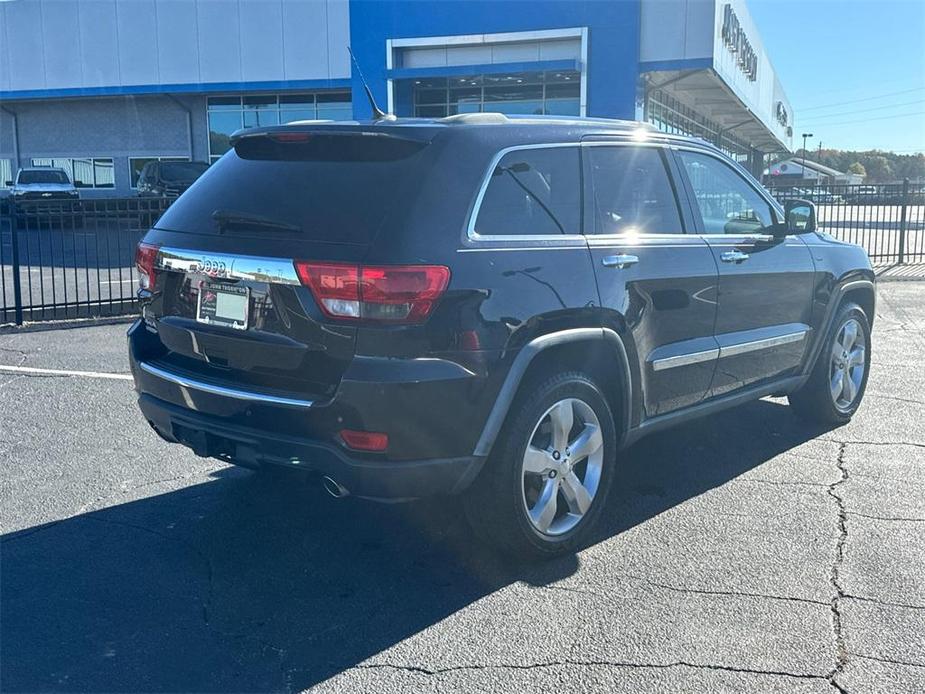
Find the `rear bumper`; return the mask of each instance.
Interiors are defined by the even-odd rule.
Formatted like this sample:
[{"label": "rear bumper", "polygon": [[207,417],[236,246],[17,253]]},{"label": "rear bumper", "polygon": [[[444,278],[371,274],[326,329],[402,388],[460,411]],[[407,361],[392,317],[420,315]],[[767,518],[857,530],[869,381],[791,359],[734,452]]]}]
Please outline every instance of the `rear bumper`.
[{"label": "rear bumper", "polygon": [[[129,331],[129,359],[143,415],[164,439],[191,447],[199,455],[214,457],[250,467],[282,465],[307,469],[330,476],[356,496],[383,498],[407,498],[456,493],[466,488],[481,468],[484,457],[472,455],[487,414],[490,394],[486,379],[452,362],[435,359],[410,360],[354,359],[334,396],[316,400],[296,394],[256,392],[227,382],[209,382],[179,372],[157,360],[158,339],[139,320]],[[385,453],[362,453],[346,448],[337,434],[342,429],[387,432],[390,446]]]},{"label": "rear bumper", "polygon": [[332,477],[353,495],[378,499],[402,499],[459,493],[468,486],[480,470],[483,459],[471,457],[409,461],[363,460],[352,458],[344,451],[332,445],[317,441],[279,436],[237,425],[231,426],[215,418],[167,403],[147,394],[141,394],[138,401],[140,409],[153,428],[166,440],[188,446],[200,455],[220,458],[249,467],[280,465],[312,471]]}]

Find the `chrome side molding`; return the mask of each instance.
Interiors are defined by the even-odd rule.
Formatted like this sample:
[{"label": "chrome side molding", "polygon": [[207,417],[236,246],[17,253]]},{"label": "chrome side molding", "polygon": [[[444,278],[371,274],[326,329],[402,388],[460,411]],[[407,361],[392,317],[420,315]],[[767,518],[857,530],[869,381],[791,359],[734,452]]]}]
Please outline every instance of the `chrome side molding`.
[{"label": "chrome side molding", "polygon": [[309,408],[314,405],[314,401],[310,400],[274,396],[257,392],[221,386],[184,376],[168,371],[145,362],[139,360],[138,365],[140,369],[151,375],[172,383],[183,388],[231,398],[253,402],[302,408]]},{"label": "chrome side molding", "polygon": [[[658,371],[685,366],[726,357],[736,356],[788,344],[799,342],[804,340],[808,332],[806,329],[775,336],[726,345],[721,345],[717,348],[693,352],[650,360],[654,371]],[[719,338],[725,337],[720,334]]]},{"label": "chrome side molding", "polygon": [[653,367],[654,371],[658,371],[690,365],[706,361],[711,361],[719,357],[720,353],[719,347],[713,349],[657,359],[651,362]]}]

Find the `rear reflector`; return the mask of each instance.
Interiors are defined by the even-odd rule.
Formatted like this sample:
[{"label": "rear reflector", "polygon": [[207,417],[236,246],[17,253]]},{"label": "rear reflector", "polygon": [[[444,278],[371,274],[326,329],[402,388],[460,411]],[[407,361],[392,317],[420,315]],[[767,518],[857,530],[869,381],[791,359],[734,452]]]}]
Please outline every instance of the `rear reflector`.
[{"label": "rear reflector", "polygon": [[295,261],[295,268],[302,284],[310,288],[319,306],[327,316],[341,319],[396,323],[419,323],[425,320],[448,285],[450,274],[448,267],[427,265],[383,266],[362,266],[347,264],[304,261]]},{"label": "rear reflector", "polygon": [[348,447],[356,450],[367,451],[384,451],[388,445],[388,435],[384,433],[370,432],[351,430],[340,430],[340,437]]},{"label": "rear reflector", "polygon": [[153,292],[155,284],[155,263],[159,249],[158,245],[149,244],[142,242],[136,247],[135,264],[139,274],[139,287]]}]

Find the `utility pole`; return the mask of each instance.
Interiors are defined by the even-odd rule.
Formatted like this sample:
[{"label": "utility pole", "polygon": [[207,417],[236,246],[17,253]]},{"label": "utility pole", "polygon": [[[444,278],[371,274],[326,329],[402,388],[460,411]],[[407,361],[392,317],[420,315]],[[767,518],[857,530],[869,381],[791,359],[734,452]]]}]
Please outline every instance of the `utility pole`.
[{"label": "utility pole", "polygon": [[806,161],[806,151],[807,139],[815,136],[811,133],[803,133],[802,136],[803,140],[802,157],[802,169],[801,171],[803,179],[806,179],[805,163]]}]

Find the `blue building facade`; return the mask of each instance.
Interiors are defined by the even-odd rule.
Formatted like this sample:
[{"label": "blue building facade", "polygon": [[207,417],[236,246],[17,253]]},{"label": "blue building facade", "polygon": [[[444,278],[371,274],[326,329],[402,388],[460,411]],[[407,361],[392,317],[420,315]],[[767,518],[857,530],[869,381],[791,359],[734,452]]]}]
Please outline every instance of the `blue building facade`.
[{"label": "blue building facade", "polygon": [[131,0],[12,0],[0,6],[0,187],[23,165],[63,166],[88,195],[132,195],[139,170],[151,158],[213,161],[227,151],[229,134],[238,128],[308,119],[366,119],[370,114],[359,71],[350,61],[348,45],[380,105],[401,116],[439,117],[474,111],[645,119],[668,131],[689,133],[714,142],[754,170],[760,170],[768,153],[790,150],[792,112],[743,0],[536,0]]}]

